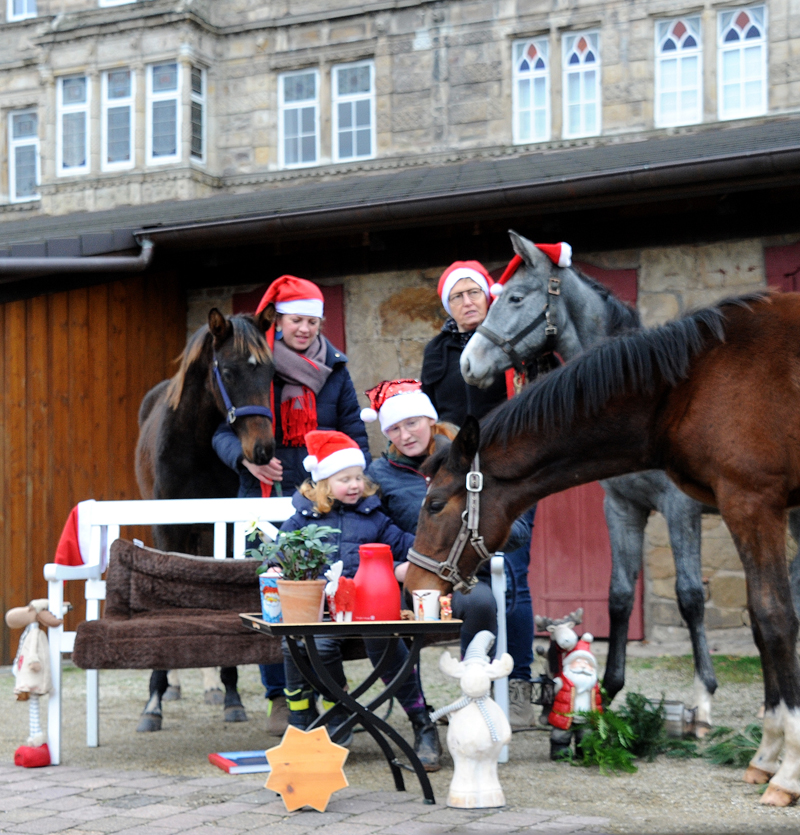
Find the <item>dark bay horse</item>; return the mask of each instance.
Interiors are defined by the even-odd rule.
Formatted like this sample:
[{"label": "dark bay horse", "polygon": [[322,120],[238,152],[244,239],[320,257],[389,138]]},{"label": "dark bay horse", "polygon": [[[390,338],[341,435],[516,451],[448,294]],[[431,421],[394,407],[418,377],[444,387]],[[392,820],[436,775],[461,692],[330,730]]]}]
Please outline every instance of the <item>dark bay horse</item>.
[{"label": "dark bay horse", "polygon": [[762,742],[744,777],[748,783],[770,783],[760,802],[782,807],[800,797],[800,667],[796,652],[798,621],[792,602],[785,550],[786,510],[800,505],[800,294],[757,294],[727,300],[655,329],[629,333],[600,344],[551,373],[491,413],[481,424],[469,417],[449,450],[433,454],[424,467],[431,480],[421,511],[405,589],[438,587],[443,590],[475,572],[480,554],[497,549],[505,541],[514,519],[535,502],[567,487],[633,472],[661,469],[695,500],[718,508],[732,535],[745,570],[750,618],[764,673],[766,708]]},{"label": "dark bay horse", "polygon": [[[559,268],[529,240],[510,230],[512,246],[521,263],[489,310],[488,316],[467,344],[461,359],[462,374],[467,382],[482,388],[490,386],[496,376],[514,365],[518,371],[532,367],[546,350],[557,352],[567,362],[602,340],[642,328],[638,313],[600,284],[574,267]],[[666,518],[676,569],[676,595],[679,609],[690,633],[695,669],[694,697],[697,708],[697,735],[704,736],[711,723],[711,698],[717,687],[705,631],[701,552],[702,505],[678,489],[663,470],[652,470],[601,480],[605,494],[604,509],[612,551],[612,568],[609,592],[610,625],[607,662],[602,685],[612,700],[624,686],[626,646],[629,622],[634,603],[636,584],[643,560],[644,532],[651,511],[657,510]]]},{"label": "dark bay horse", "polygon": [[[209,312],[208,324],[195,331],[180,358],[177,374],[153,387],[144,397],[139,412],[140,432],[136,450],[136,476],[143,499],[162,499],[236,497],[239,477],[213,452],[212,435],[226,417],[242,443],[245,457],[259,464],[268,463],[274,452],[274,437],[268,397],[275,367],[264,336],[275,314],[271,306],[257,318],[249,315],[224,316],[216,307]],[[154,545],[162,550],[201,555],[213,554],[213,531],[211,526],[153,526]],[[167,687],[167,671],[155,671],[151,677],[150,696],[137,730],[152,731],[161,729],[161,699]],[[236,688],[236,667],[221,669],[226,721],[243,721],[247,718]]]}]

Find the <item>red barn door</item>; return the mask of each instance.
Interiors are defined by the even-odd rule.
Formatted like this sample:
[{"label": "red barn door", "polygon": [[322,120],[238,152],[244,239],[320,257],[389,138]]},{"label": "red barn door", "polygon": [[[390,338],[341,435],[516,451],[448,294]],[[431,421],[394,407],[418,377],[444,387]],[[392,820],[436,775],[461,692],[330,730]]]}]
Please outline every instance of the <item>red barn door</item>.
[{"label": "red barn door", "polygon": [[[547,497],[538,504],[532,540],[529,580],[535,613],[553,617],[560,617],[580,606],[585,610],[581,629],[599,637],[607,637],[609,629],[608,590],[611,572],[611,550],[608,532],[603,512],[603,491],[598,482],[594,482]],[[579,268],[607,286],[619,297],[633,304],[636,300],[636,270],[606,270],[582,263]],[[629,640],[644,639],[643,605],[643,581],[640,573],[628,635]]]}]

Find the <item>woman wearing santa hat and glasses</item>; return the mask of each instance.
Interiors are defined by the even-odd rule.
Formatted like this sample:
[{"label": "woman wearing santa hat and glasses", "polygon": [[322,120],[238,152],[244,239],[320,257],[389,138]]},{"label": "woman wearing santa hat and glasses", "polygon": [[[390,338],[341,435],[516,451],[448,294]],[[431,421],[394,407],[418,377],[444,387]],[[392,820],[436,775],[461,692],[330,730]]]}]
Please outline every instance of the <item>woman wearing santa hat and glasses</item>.
[{"label": "woman wearing santa hat and glasses", "polygon": [[[347,357],[321,334],[324,308],[323,296],[319,287],[310,281],[290,275],[284,275],[272,282],[259,303],[256,314],[273,304],[276,312],[275,321],[265,336],[273,355],[276,369],[271,394],[276,450],[271,460],[251,461],[245,459],[240,441],[227,423],[221,424],[213,437],[213,447],[222,460],[240,476],[239,498],[277,495],[291,496],[307,476],[303,463],[308,453],[305,443],[305,433],[316,429],[341,431],[355,440],[369,463],[370,457],[366,431],[360,417],[360,407],[347,367]],[[283,691],[285,685],[282,663],[262,668],[262,677],[270,700],[268,732],[281,736],[289,719]]]}]

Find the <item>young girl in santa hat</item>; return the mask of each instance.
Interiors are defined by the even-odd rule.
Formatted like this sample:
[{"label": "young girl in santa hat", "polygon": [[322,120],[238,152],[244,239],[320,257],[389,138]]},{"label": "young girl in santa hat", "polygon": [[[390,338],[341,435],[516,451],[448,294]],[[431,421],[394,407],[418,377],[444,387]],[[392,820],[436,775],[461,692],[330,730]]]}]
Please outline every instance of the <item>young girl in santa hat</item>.
[{"label": "young girl in santa hat", "polygon": [[[337,530],[327,538],[336,548],[330,559],[343,561],[343,577],[354,577],[359,564],[359,546],[368,543],[384,543],[391,548],[397,569],[405,564],[408,549],[413,544],[414,536],[399,529],[382,510],[376,487],[365,477],[366,460],[357,443],[343,433],[336,431],[313,431],[306,434],[305,439],[309,454],[303,465],[311,475],[292,497],[296,513],[282,524],[281,531],[297,530],[311,523],[329,526]],[[397,693],[398,700],[406,712],[414,730],[416,752],[427,771],[438,770],[441,749],[436,728],[431,722],[416,677],[410,674]],[[284,663],[287,701],[290,709],[290,724],[306,729],[317,716],[312,691],[299,672],[284,642]],[[320,638],[316,643],[321,656],[333,677],[342,687],[346,686],[340,639]],[[397,642],[394,657],[384,680],[391,681],[407,657],[408,650],[402,642]],[[387,639],[364,639],[368,655],[374,665],[381,658]],[[344,742],[336,736],[338,724],[335,717],[328,726],[334,742]]]}]

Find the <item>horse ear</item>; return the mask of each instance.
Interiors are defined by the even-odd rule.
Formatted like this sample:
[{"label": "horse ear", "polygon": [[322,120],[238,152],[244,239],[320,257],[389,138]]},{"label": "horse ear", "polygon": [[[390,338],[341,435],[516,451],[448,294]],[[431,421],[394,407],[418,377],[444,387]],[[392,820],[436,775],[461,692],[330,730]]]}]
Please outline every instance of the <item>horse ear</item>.
[{"label": "horse ear", "polygon": [[517,255],[519,255],[528,266],[534,266],[543,257],[548,257],[543,255],[530,240],[520,235],[513,230],[508,230],[513,249]]},{"label": "horse ear", "polygon": [[219,342],[225,337],[232,326],[223,314],[215,307],[209,313],[208,323],[209,329],[215,340]]},{"label": "horse ear", "polygon": [[256,316],[256,324],[263,333],[266,333],[274,322],[276,315],[276,310],[274,304],[270,303]]},{"label": "horse ear", "polygon": [[468,415],[455,439],[450,446],[448,454],[448,466],[452,471],[467,473],[471,468],[473,459],[479,448],[480,432],[478,420],[473,415]]}]

